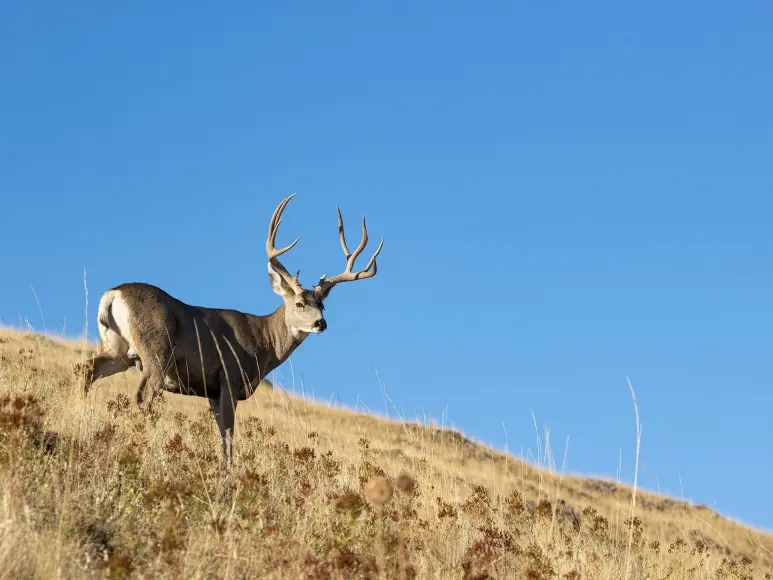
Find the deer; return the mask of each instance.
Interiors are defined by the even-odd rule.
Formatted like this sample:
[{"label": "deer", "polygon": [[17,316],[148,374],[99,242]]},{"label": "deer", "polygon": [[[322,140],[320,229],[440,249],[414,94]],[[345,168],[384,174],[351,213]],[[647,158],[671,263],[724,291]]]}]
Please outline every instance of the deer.
[{"label": "deer", "polygon": [[299,282],[300,270],[293,277],[278,259],[300,241],[300,237],[285,247],[277,249],[276,240],[283,213],[294,192],[279,203],[270,220],[266,242],[267,266],[271,288],[284,302],[270,314],[256,315],[234,310],[190,305],[172,296],[157,286],[139,282],[128,282],[109,289],[101,297],[98,308],[99,350],[83,368],[83,392],[86,397],[95,381],[136,367],[141,374],[134,401],[141,412],[150,413],[155,398],[162,391],[207,398],[220,431],[224,466],[231,468],[236,405],[252,396],[261,381],[290,357],[309,335],[323,333],[328,326],[323,313],[326,299],[337,284],[370,278],[377,274],[377,258],[383,247],[383,239],[363,270],[353,271],[355,262],[367,245],[368,235],[365,216],[362,220],[362,236],[359,245],[350,253],[346,242],[342,214],[337,205],[340,244],[346,259],[346,267],[341,274],[328,278],[323,274],[313,289],[306,289]]}]

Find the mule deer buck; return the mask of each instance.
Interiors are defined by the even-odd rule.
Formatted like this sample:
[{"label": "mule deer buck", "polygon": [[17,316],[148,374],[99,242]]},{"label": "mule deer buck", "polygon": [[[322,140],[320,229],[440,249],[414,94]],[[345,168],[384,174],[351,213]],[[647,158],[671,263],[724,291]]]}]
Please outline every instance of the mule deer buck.
[{"label": "mule deer buck", "polygon": [[292,277],[277,258],[297,245],[300,237],[284,248],[276,249],[276,239],[283,211],[294,193],[277,205],[270,221],[266,243],[269,277],[272,288],[284,301],[272,314],[254,315],[230,309],[221,309],[189,305],[173,297],[158,287],[143,283],[126,283],[108,290],[101,298],[98,311],[100,351],[84,370],[84,393],[88,391],[94,381],[136,367],[142,372],[135,399],[139,408],[150,412],[154,399],[161,390],[207,398],[216,418],[222,440],[224,463],[230,467],[236,403],[250,397],[262,379],[284,362],[309,335],[323,333],[328,326],[323,314],[324,302],[335,284],[373,277],[377,272],[376,259],[383,246],[383,239],[363,271],[353,272],[355,261],[363,251],[368,241],[366,224],[363,216],[361,241],[354,251],[350,253],[345,239],[343,221],[338,207],[338,226],[341,246],[346,257],[346,266],[344,272],[329,279],[323,273],[314,289],[304,289],[299,282],[299,272]]}]

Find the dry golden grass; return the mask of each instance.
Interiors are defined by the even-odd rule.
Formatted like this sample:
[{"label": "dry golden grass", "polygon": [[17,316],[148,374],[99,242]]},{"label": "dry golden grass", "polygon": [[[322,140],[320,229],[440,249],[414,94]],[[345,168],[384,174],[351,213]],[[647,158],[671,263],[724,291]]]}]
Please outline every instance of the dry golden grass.
[{"label": "dry golden grass", "polygon": [[151,416],[142,416],[130,402],[138,374],[132,371],[96,383],[88,398],[80,394],[71,368],[81,358],[80,344],[0,328],[0,572],[4,578],[102,577],[205,578],[448,578],[607,579],[634,578],[770,578],[773,537],[728,520],[705,508],[638,491],[634,517],[630,518],[632,489],[606,481],[566,476],[535,467],[472,442],[454,431],[378,418],[290,396],[281,389],[262,388],[238,410],[234,473],[221,472],[218,430],[204,400],[165,394]]}]

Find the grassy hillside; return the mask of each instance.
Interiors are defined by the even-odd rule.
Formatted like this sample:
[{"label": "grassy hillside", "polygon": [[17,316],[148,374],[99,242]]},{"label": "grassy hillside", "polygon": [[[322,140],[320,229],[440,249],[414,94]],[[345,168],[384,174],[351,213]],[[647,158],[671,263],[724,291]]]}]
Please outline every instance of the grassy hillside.
[{"label": "grassy hillside", "polygon": [[82,357],[78,344],[0,329],[0,572],[4,578],[164,577],[207,578],[457,578],[461,579],[508,578],[684,578],[769,578],[773,568],[773,537],[724,519],[710,510],[648,493],[637,493],[633,518],[631,514],[631,489],[596,479],[569,477],[535,467],[472,442],[456,432],[378,418],[293,397],[280,388],[263,388],[238,409],[234,473],[221,472],[219,439],[215,422],[203,400],[166,394],[149,418],[138,413],[131,402],[138,374],[133,371],[98,382],[87,398],[79,392],[72,368]]}]

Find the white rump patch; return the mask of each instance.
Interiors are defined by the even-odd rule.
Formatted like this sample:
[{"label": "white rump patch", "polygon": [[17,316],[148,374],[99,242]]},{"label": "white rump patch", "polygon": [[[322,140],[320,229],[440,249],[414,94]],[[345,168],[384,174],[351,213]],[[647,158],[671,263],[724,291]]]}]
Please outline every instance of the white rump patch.
[{"label": "white rump patch", "polygon": [[[105,294],[100,301],[99,310],[99,320],[108,320],[108,326],[104,328],[100,322],[100,334],[106,348],[117,355],[137,358],[137,352],[131,334],[130,311],[120,292],[116,290]],[[108,304],[110,304],[112,317],[107,315]]]}]

